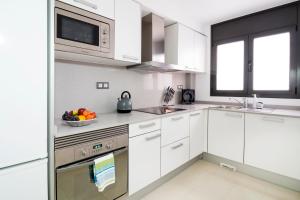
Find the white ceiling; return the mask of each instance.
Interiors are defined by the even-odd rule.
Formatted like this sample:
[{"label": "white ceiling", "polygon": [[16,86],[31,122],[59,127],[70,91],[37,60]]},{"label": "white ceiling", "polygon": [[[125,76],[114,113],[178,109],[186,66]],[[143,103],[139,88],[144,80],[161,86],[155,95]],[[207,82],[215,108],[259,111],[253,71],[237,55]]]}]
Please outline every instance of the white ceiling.
[{"label": "white ceiling", "polygon": [[135,0],[143,5],[148,10],[150,10],[167,18],[184,23],[189,26],[196,28],[200,28],[202,26],[208,25],[223,21],[229,19],[241,16],[273,7],[295,1],[296,0],[225,0],[161,0]]}]

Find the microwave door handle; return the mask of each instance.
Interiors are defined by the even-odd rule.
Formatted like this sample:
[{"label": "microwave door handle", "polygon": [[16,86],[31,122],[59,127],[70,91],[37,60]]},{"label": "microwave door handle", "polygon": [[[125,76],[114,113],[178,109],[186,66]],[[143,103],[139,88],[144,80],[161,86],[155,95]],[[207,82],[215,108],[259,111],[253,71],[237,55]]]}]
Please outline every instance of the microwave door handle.
[{"label": "microwave door handle", "polygon": [[97,5],[90,2],[86,0],[73,0],[73,1],[81,4],[87,6],[96,10],[98,9],[98,6]]}]

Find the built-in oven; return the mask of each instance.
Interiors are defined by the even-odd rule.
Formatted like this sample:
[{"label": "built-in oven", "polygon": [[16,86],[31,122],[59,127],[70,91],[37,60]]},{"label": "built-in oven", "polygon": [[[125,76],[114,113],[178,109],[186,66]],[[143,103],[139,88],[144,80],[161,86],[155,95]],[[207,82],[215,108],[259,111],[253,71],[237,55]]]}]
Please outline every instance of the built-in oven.
[{"label": "built-in oven", "polygon": [[114,20],[109,19],[98,15],[64,3],[56,0],[55,7],[55,50],[57,51],[73,53],[82,54],[93,56],[109,58],[114,58]]},{"label": "built-in oven", "polygon": [[[113,200],[127,193],[128,189],[128,125],[121,126],[74,135],[61,137],[55,139],[55,160],[56,182],[56,200]],[[107,187],[100,193],[95,183],[93,171],[95,160],[112,153],[113,153],[115,169],[115,182]]]}]

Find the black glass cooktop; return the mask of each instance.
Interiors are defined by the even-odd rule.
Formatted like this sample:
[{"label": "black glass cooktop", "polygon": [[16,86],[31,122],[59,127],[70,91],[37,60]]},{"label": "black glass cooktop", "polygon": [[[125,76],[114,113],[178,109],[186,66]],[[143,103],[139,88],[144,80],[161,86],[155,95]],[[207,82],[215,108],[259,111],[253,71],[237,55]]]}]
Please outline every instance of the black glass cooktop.
[{"label": "black glass cooktop", "polygon": [[169,107],[162,106],[158,107],[152,107],[148,108],[136,109],[135,111],[143,112],[152,114],[161,115],[175,112],[187,110],[185,109],[177,108]]}]

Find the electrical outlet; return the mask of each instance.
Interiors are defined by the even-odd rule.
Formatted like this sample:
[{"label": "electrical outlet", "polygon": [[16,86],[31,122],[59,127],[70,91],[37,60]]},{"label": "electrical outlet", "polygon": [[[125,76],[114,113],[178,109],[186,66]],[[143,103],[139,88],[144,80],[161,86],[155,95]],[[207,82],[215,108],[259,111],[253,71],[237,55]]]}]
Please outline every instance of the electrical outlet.
[{"label": "electrical outlet", "polygon": [[104,82],[103,85],[103,89],[109,89],[109,82]]},{"label": "electrical outlet", "polygon": [[183,89],[183,85],[177,85],[177,89],[180,90],[182,90]]},{"label": "electrical outlet", "polygon": [[96,89],[109,89],[109,82],[97,82],[96,85]]}]

